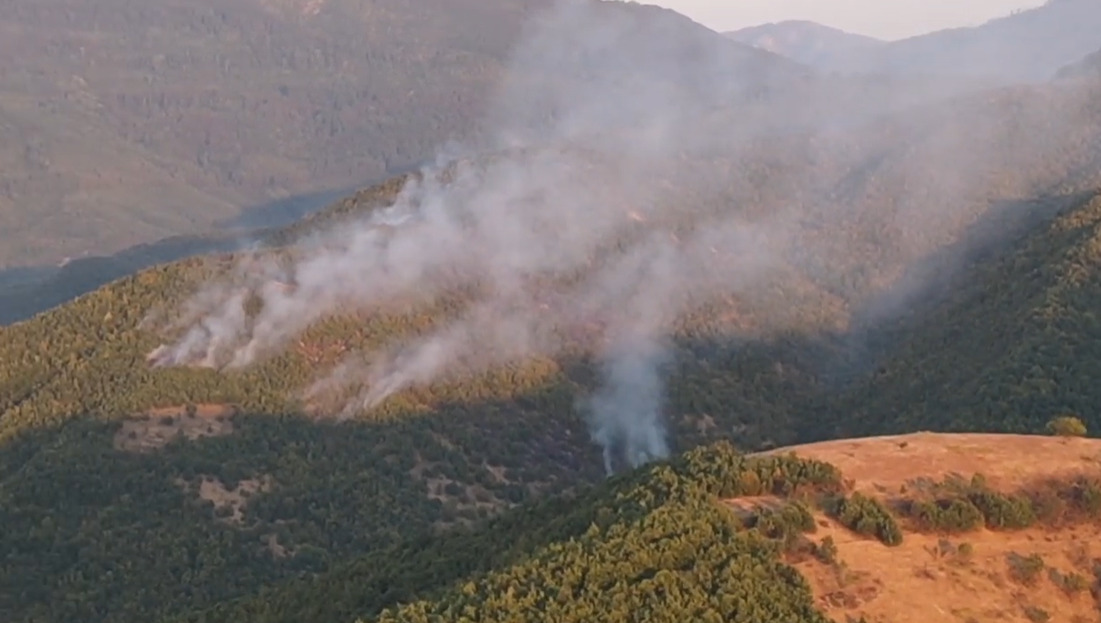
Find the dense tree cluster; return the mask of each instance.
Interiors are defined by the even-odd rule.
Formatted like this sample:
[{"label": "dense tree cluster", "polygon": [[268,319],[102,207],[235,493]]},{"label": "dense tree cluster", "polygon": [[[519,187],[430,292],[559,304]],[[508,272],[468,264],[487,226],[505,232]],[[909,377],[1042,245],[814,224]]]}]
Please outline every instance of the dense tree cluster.
[{"label": "dense tree cluster", "polygon": [[897,502],[900,512],[910,520],[913,530],[944,533],[963,533],[983,527],[993,530],[1019,530],[1039,524],[1055,526],[1085,518],[1101,517],[1101,481],[1083,476],[1042,481],[1028,485],[1015,492],[998,491],[987,485],[984,477],[977,475],[969,480],[951,478],[930,485]]},{"label": "dense tree cluster", "polygon": [[791,458],[746,460],[726,444],[693,451],[670,465],[661,465],[610,485],[615,494],[595,499],[594,522],[582,533],[530,553],[508,567],[454,587],[438,599],[391,608],[370,621],[446,621],[465,616],[470,621],[537,620],[587,621],[595,616],[614,621],[644,621],[682,617],[719,621],[825,621],[809,601],[809,588],[795,571],[779,562],[778,555],[788,536],[815,529],[806,507],[796,504],[762,514],[745,532],[732,512],[716,504],[716,496],[742,495],[758,488],[741,484],[767,480],[774,491],[839,488],[839,474],[830,465]]},{"label": "dense tree cluster", "polygon": [[903,536],[902,531],[894,517],[880,500],[855,492],[850,496],[837,498],[829,504],[829,512],[842,524],[859,534],[874,537],[888,546],[895,546],[902,543]]}]

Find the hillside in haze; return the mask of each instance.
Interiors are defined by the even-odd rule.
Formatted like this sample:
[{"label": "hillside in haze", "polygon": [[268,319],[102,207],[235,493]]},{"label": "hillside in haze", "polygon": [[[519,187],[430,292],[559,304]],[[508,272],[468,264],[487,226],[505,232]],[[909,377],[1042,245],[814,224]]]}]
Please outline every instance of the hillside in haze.
[{"label": "hillside in haze", "polygon": [[1064,67],[1057,73],[1057,77],[1061,79],[1081,79],[1090,80],[1094,79],[1101,74],[1101,48],[1080,60]]},{"label": "hillside in haze", "polygon": [[724,34],[733,40],[789,58],[813,67],[827,68],[844,56],[856,53],[867,54],[885,43],[877,39],[844,31],[808,21],[790,20],[745,28]]},{"label": "hillside in haze", "polygon": [[[484,0],[417,5],[398,2],[233,0],[229,3],[114,0],[92,4],[65,0],[19,1],[8,6],[0,17],[0,52],[6,60],[0,79],[0,267],[58,263],[65,258],[108,253],[175,235],[203,233],[217,223],[238,218],[244,209],[282,202],[284,208],[253,214],[247,225],[283,223],[323,204],[306,195],[356,186],[421,165],[447,140],[469,135],[502,77],[526,19],[552,4],[545,0]],[[669,28],[704,40],[718,36],[669,11],[649,7],[608,5],[606,10],[637,15],[641,37]],[[734,60],[745,53],[732,43],[725,47]],[[554,80],[556,76],[539,74],[529,79]]]},{"label": "hillside in haze", "polygon": [[[150,150],[175,152],[174,160],[157,159],[181,176],[202,160],[211,172],[231,161],[258,171],[292,156],[296,163],[267,176],[290,191],[271,193],[253,187],[249,176],[230,178],[186,177],[188,187],[229,193],[239,201],[196,217],[209,203],[199,200],[175,204],[176,193],[157,186],[156,175],[123,177],[91,194],[67,182],[26,188],[11,203],[0,251],[29,262],[35,257],[49,265],[0,270],[0,324],[18,321],[141,268],[210,250],[244,248],[263,237],[262,231],[336,198],[335,192],[306,190],[350,186],[421,161],[430,161],[447,128],[466,127],[466,151],[489,152],[526,137],[506,137],[500,128],[528,126],[527,132],[574,123],[562,114],[577,116],[575,132],[627,130],[654,101],[667,111],[674,103],[660,100],[672,94],[717,127],[740,136],[801,132],[835,125],[845,127],[976,87],[937,80],[872,80],[817,76],[794,62],[732,42],[671,11],[622,3],[592,5],[619,48],[610,54],[607,41],[597,38],[574,42],[571,54],[544,44],[538,54],[517,52],[512,44],[525,38],[521,17],[536,23],[540,5],[500,17],[491,3],[478,5],[486,21],[457,21],[446,38],[427,19],[413,24],[400,54],[356,57],[374,86],[340,104],[341,131],[312,133],[290,129],[300,110],[288,81],[299,81],[312,101],[335,96],[356,85],[361,74],[306,60],[267,72],[263,56],[254,70],[227,73],[201,64],[211,60],[193,53],[170,74],[174,81],[117,81],[109,73],[131,47],[136,55],[152,43],[141,38],[126,39],[114,57],[94,60],[98,89],[134,89],[134,98],[115,97],[115,116],[108,118],[98,103],[96,117],[80,116],[81,129],[96,128],[109,120],[124,138],[136,136],[117,124],[134,122],[129,106],[165,89],[191,89],[189,81],[203,80],[230,95],[256,86],[257,109],[243,112],[185,98],[153,97],[164,110],[142,112]],[[427,54],[407,43],[473,46],[467,39],[453,40],[459,29],[495,21],[501,28],[477,45],[495,51],[470,84],[462,68],[437,76],[406,65]],[[361,46],[381,46],[404,31],[381,27],[407,8],[372,13],[385,37],[329,37],[351,27],[346,19],[335,26],[326,10],[337,11],[339,2],[292,20],[291,26],[329,38],[338,59]],[[103,137],[84,143],[79,132],[67,132],[48,148],[38,144],[57,179],[84,175],[48,153],[73,154],[82,149],[111,150],[111,158],[87,158],[102,173],[127,164],[126,150]],[[211,124],[227,124],[238,138],[226,144],[228,132],[216,133],[220,143],[196,148],[219,158],[184,158]],[[435,90],[414,92],[379,82],[377,71],[392,72],[396,79],[431,81]],[[160,23],[203,13],[193,7],[179,14],[156,12],[112,17]],[[235,41],[261,35],[250,30],[289,15],[264,13],[255,20],[240,22]],[[620,110],[571,111],[573,97],[624,103]],[[275,55],[296,54],[292,41],[262,39],[253,46]],[[46,4],[19,13],[27,23],[65,17]],[[440,90],[471,88],[470,107],[439,99]],[[365,161],[393,147],[412,154],[377,167]],[[33,115],[67,115],[71,108],[33,107]],[[45,49],[40,57],[21,59],[19,63],[36,67],[54,57]],[[438,105],[437,123],[420,123],[427,108]],[[250,188],[264,195],[264,206],[244,198]],[[624,96],[644,83],[652,83],[640,98]],[[27,176],[20,159],[5,174]],[[477,61],[459,46],[455,62]],[[66,232],[95,243],[75,245]],[[78,27],[104,28],[90,17]],[[57,205],[68,205],[63,216],[50,216]],[[138,232],[150,218],[159,219],[155,227]],[[68,28],[50,35],[64,38],[75,32]],[[168,115],[177,104],[191,112]],[[50,76],[54,70],[45,67],[35,75]],[[65,128],[60,119],[44,128]],[[409,105],[392,103],[399,97],[408,97]],[[128,201],[133,211],[115,210]],[[281,117],[266,114],[278,105]],[[15,150],[22,142],[3,143]],[[315,121],[323,115],[310,107]],[[264,88],[280,92],[269,98]],[[328,175],[331,166],[344,173]]]},{"label": "hillside in haze", "polygon": [[953,29],[896,42],[882,51],[883,55],[876,66],[879,70],[936,73],[951,73],[977,77],[987,76],[1035,82],[1049,80],[1060,67],[1081,57],[1097,48],[1096,32],[1101,25],[1101,5],[1091,0],[1050,0],[1043,6],[991,21],[981,26],[968,29]]},{"label": "hillside in haze", "polygon": [[[172,256],[0,330],[0,613],[9,622],[171,623],[412,621],[664,620],[825,621],[1070,621],[1098,610],[1093,545],[1101,497],[1095,440],[990,434],[1101,431],[1101,322],[1101,80],[1086,78],[952,94],[934,83],[821,77],[765,51],[754,51],[657,8],[569,2],[528,20],[467,141],[440,146],[430,163],[343,198],[291,225],[141,246],[101,264],[71,262],[56,272],[11,271],[0,282],[21,300],[86,289],[104,276]],[[917,431],[978,432],[985,435],[915,435],[864,441],[825,441]],[[58,288],[29,294],[42,279],[55,279]]]},{"label": "hillside in haze", "polygon": [[[428,162],[449,139],[478,136],[477,127],[506,112],[487,110],[497,90],[525,90],[524,81],[556,82],[563,93],[595,78],[511,54],[527,22],[553,5],[550,1],[449,3],[436,9],[340,0],[295,4],[239,0],[217,7],[159,0],[135,10],[127,4],[86,6],[58,1],[16,4],[0,18],[5,33],[0,49],[10,60],[0,77],[0,173],[0,324],[19,320],[146,266],[213,249],[246,246],[259,235],[256,230],[284,224],[343,195],[367,181],[380,180]],[[777,57],[737,45],[673,12],[653,7],[598,3],[600,14],[633,22],[635,38],[626,45],[667,64],[707,58],[679,78],[663,68],[649,74],[663,81],[718,85],[726,96],[801,77],[804,70]],[[541,102],[528,102],[532,115],[553,115]]]},{"label": "hillside in haze", "polygon": [[117,251],[126,246],[204,230],[249,208],[291,196],[359,184],[424,160],[438,143],[469,128],[504,59],[525,10],[522,3],[483,3],[500,27],[481,31],[468,12],[449,2],[421,13],[393,3],[358,6],[356,2],[303,3],[238,0],[229,3],[125,2],[87,4],[53,0],[12,3],[0,18],[5,66],[0,88],[3,176],[0,185],[1,264],[56,263],[66,256]]},{"label": "hillside in haze", "polygon": [[1097,49],[1098,42],[1096,34],[1101,26],[1101,5],[1093,0],[1050,0],[1042,6],[995,19],[978,26],[948,29],[885,43],[811,23],[794,21],[749,28],[728,35],[736,40],[798,60],[823,71],[900,76],[937,76],[1005,83],[1045,81],[1053,77],[1058,70]]}]

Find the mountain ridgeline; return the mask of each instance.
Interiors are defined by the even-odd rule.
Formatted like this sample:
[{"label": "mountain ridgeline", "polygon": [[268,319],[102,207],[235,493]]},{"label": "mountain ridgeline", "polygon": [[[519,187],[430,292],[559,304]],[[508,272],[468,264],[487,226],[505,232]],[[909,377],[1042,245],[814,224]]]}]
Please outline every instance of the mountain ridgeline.
[{"label": "mountain ridgeline", "polygon": [[[1091,77],[962,93],[888,81],[826,80],[786,60],[733,43],[668,12],[620,3],[564,3],[527,22],[467,141],[417,170],[364,189],[296,223],[236,237],[187,239],[134,256],[131,267],[192,249],[206,252],[128,273],[60,305],[0,329],[0,615],[12,622],[197,623],[324,621],[706,620],[826,622],[825,602],[795,564],[819,559],[836,578],[846,577],[820,527],[899,547],[905,510],[855,488],[835,465],[805,458],[743,454],[802,442],[920,430],[1037,433],[1054,417],[1075,413],[1090,431],[1101,429],[1101,390],[1094,381],[1101,279],[1101,81]],[[253,8],[300,25],[344,16],[341,3],[262,3]],[[1081,483],[1064,497],[1075,511],[1092,512],[1096,484]],[[489,6],[470,2],[457,9],[465,23],[481,22]],[[291,55],[286,62],[336,66],[322,49],[319,57]],[[35,275],[13,274],[6,288],[26,288]],[[223,74],[236,75],[232,58],[214,55]],[[471,55],[494,40],[461,39]],[[96,12],[100,29],[125,17]],[[975,483],[969,494],[1002,501]]]},{"label": "mountain ridgeline", "polygon": [[967,81],[980,80],[987,83],[1043,82],[1052,78],[1059,69],[1082,58],[1097,48],[1096,30],[1101,24],[1101,7],[1092,0],[1049,0],[1040,6],[997,18],[977,26],[947,29],[887,42],[837,30],[815,23],[795,20],[747,28],[726,34],[734,40],[779,54],[824,71],[901,76],[954,76]]},{"label": "mountain ridgeline", "polygon": [[733,40],[784,56],[813,67],[828,67],[848,55],[871,52],[886,43],[880,40],[847,32],[800,19],[749,27],[724,34]]}]

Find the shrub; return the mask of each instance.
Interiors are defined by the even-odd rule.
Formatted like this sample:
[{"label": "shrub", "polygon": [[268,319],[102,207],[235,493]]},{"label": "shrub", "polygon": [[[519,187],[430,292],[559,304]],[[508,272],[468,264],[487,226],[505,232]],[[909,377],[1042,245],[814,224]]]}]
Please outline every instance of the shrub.
[{"label": "shrub", "polygon": [[1052,435],[1068,437],[1084,437],[1087,433],[1087,429],[1082,420],[1077,417],[1068,415],[1054,418],[1047,425],[1047,431]]},{"label": "shrub", "polygon": [[948,500],[943,499],[932,502],[914,502],[909,506],[908,513],[914,519],[922,530],[950,533],[957,533],[971,531],[983,524],[984,517],[980,509],[968,500],[959,498]]},{"label": "shrub", "polygon": [[831,536],[825,536],[815,550],[815,557],[823,563],[831,565],[836,563],[838,551],[835,543]]},{"label": "shrub", "polygon": [[974,553],[974,549],[971,543],[964,542],[959,545],[956,550],[956,557],[955,559],[958,564],[968,564],[971,560]]},{"label": "shrub", "polygon": [[1033,584],[1045,568],[1045,564],[1042,558],[1037,554],[1032,554],[1026,557],[1016,553],[1011,553],[1008,557],[1008,561],[1010,568],[1010,574],[1013,579],[1024,584]]},{"label": "shrub", "polygon": [[1048,572],[1049,579],[1066,594],[1072,596],[1087,589],[1089,585],[1085,577],[1077,573],[1064,574],[1054,568],[1050,568]]},{"label": "shrub", "polygon": [[1050,614],[1043,609],[1035,606],[1025,606],[1024,612],[1029,621],[1033,623],[1045,623],[1050,620]]},{"label": "shrub", "polygon": [[1072,491],[1073,502],[1078,509],[1090,516],[1095,516],[1101,513],[1101,484],[1095,480],[1091,479],[1082,479],[1074,484]]},{"label": "shrub", "polygon": [[970,502],[981,511],[985,518],[987,527],[991,529],[1022,529],[1030,526],[1037,520],[1031,502],[1027,498],[1006,495],[992,491],[974,491],[969,497]]},{"label": "shrub", "polygon": [[895,546],[902,543],[902,533],[895,519],[880,501],[855,492],[849,499],[841,498],[834,501],[827,510],[841,523],[858,534],[873,536],[888,546]]},{"label": "shrub", "polygon": [[805,505],[796,502],[787,504],[779,509],[764,509],[757,513],[752,521],[752,526],[765,537],[786,542],[804,532],[815,532],[816,526],[813,517]]}]

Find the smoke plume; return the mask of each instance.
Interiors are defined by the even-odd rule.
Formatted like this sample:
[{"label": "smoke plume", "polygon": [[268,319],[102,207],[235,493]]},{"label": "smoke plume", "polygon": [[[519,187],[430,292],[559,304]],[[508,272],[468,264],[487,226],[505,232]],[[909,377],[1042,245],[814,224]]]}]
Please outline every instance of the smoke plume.
[{"label": "smoke plume", "polygon": [[[902,262],[928,248],[892,233],[903,228],[927,235],[948,220],[901,209],[881,215],[883,241],[875,243],[832,236],[857,219],[838,190],[849,184],[858,151],[835,139],[828,166],[820,155],[834,127],[794,136],[796,124],[814,123],[822,114],[800,97],[806,77],[798,67],[743,47],[657,8],[577,0],[561,2],[532,21],[486,116],[481,139],[457,159],[443,158],[407,184],[391,207],[311,236],[281,255],[253,253],[224,278],[203,287],[166,327],[176,337],[149,354],[154,366],[190,365],[224,369],[244,368],[278,351],[319,319],[348,311],[370,311],[396,300],[422,304],[460,292],[463,303],[445,323],[422,335],[352,356],[305,391],[308,397],[361,384],[365,389],[347,404],[345,416],[371,408],[404,389],[580,346],[599,358],[602,385],[582,406],[610,473],[617,461],[633,467],[669,452],[662,416],[664,367],[678,317],[710,301],[733,298],[765,309],[764,318],[778,327],[788,310],[770,305],[781,282],[799,288],[792,267],[832,287],[868,267],[852,267],[838,249],[879,244],[873,263]],[[794,155],[786,168],[769,164],[779,151]],[[945,162],[961,178],[968,176],[964,162]],[[844,103],[845,123],[853,124],[857,107]],[[787,88],[784,111],[771,93]],[[900,251],[886,258],[886,246]]]}]

